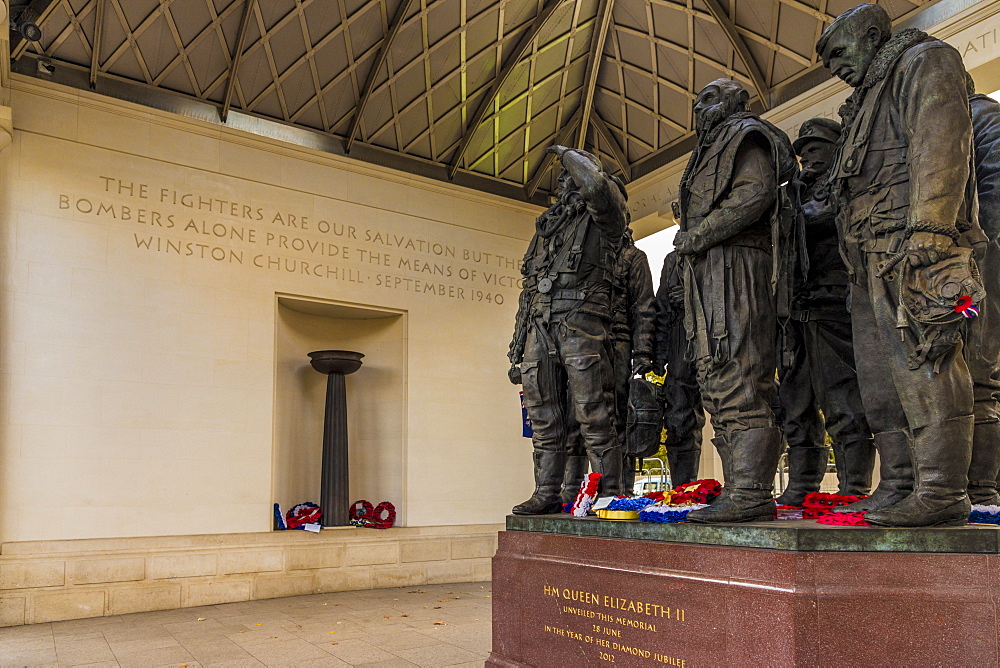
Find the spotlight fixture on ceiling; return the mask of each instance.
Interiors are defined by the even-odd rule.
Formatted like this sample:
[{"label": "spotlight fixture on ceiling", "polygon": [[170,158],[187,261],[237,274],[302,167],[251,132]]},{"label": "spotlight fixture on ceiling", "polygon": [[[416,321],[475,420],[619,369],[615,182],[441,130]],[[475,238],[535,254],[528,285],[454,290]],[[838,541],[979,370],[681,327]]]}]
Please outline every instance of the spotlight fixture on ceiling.
[{"label": "spotlight fixture on ceiling", "polygon": [[10,25],[11,31],[20,34],[23,39],[29,42],[37,42],[41,40],[43,35],[40,26],[35,22],[38,17],[26,1],[21,3],[11,3],[10,8]]}]

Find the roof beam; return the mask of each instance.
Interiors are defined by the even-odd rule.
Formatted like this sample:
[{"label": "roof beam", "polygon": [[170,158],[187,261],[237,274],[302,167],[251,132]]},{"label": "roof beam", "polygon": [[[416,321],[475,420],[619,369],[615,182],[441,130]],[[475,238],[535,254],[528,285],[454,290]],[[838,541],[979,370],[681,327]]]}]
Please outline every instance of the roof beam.
[{"label": "roof beam", "polygon": [[[546,152],[531,178],[525,187],[526,198],[530,200],[540,184],[541,180],[548,170],[555,157],[554,153]],[[560,132],[556,135],[554,145],[560,145],[565,144],[579,126],[582,116],[582,107],[578,107],[577,110]]]},{"label": "roof beam", "polygon": [[449,166],[449,177],[453,177],[459,167],[462,158],[470,145],[476,131],[492,108],[501,89],[533,44],[538,35],[547,24],[555,12],[567,0],[549,0],[522,36],[514,50],[509,55],[486,95],[481,102],[466,129],[458,149]]},{"label": "roof beam", "polygon": [[[38,18],[34,22],[40,27],[44,27],[45,23],[50,16],[60,5],[60,0],[34,0],[28,5],[28,9],[34,12]],[[17,35],[15,43],[12,44],[11,61],[17,61],[32,43]],[[10,11],[9,2],[8,3],[8,12]]]},{"label": "roof beam", "polygon": [[630,180],[630,171],[628,161],[622,149],[615,138],[610,129],[599,115],[593,115],[591,121],[594,127],[608,145],[615,160],[621,170],[626,182]]},{"label": "roof beam", "polygon": [[92,89],[96,87],[97,78],[100,62],[99,64],[103,32],[105,8],[107,0],[97,0],[96,11],[95,28],[92,52],[92,56],[89,81]]},{"label": "roof beam", "polygon": [[740,36],[734,23],[726,13],[718,0],[704,0],[706,6],[726,35],[740,60],[746,68],[749,76],[754,86],[757,90],[758,96],[765,111],[770,108],[769,93],[769,87],[763,74],[752,57],[746,44]]},{"label": "roof beam", "polygon": [[598,74],[603,58],[604,47],[612,15],[614,0],[601,0],[591,42],[590,55],[584,81],[581,119],[578,137],[575,146],[583,149],[591,118]]},{"label": "roof beam", "polygon": [[388,58],[391,45],[394,39],[402,27],[406,16],[415,0],[401,0],[366,80],[349,129],[345,139],[345,152],[349,153],[359,131],[364,109],[367,105],[374,90],[379,73]]},{"label": "roof beam", "polygon": [[221,121],[225,123],[228,117],[237,80],[238,69],[242,59],[249,24],[253,13],[256,0],[245,0],[245,4],[237,38],[230,64],[222,106],[219,112]]},{"label": "roof beam", "polygon": [[633,179],[639,178],[668,164],[674,160],[684,156],[692,151],[696,142],[696,133],[692,131],[679,137],[655,151],[638,160],[631,166],[631,170]]}]

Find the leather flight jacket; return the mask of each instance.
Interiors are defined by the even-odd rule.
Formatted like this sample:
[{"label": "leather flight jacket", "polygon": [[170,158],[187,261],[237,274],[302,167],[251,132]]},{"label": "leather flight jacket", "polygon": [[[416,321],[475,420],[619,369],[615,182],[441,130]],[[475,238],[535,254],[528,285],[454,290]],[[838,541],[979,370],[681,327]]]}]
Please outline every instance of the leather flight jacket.
[{"label": "leather flight jacket", "polygon": [[[751,135],[757,135],[767,144],[776,184],[780,185],[790,179],[798,169],[788,136],[771,124],[748,113],[741,112],[733,115],[714,130],[704,143],[699,142],[689,161],[680,185],[681,229],[687,231],[702,223],[729,193],[733,182],[738,150]],[[697,286],[691,258],[684,259],[685,287],[684,321],[690,355],[696,349],[716,351],[712,355],[716,362],[728,360],[728,318],[733,309],[726,296],[724,246],[739,246],[753,248],[770,253],[778,240],[783,220],[791,216],[787,198],[780,187],[776,191],[773,205],[756,221],[735,234],[726,236],[708,249],[704,260],[712,277],[705,286]],[[776,281],[779,266],[773,261],[772,286]],[[703,288],[711,292],[703,294]],[[696,336],[700,342],[695,346]]]}]

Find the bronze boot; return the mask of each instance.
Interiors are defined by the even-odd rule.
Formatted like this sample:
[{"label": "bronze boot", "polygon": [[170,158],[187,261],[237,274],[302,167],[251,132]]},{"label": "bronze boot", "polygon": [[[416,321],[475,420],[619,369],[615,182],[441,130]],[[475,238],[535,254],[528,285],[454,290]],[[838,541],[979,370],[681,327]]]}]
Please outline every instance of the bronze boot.
[{"label": "bronze boot", "polygon": [[732,431],[729,436],[731,481],[727,479],[724,493],[709,507],[689,512],[687,521],[697,523],[726,523],[770,521],[775,519],[776,508],[772,494],[773,484],[782,445],[781,430],[776,427]]},{"label": "bronze boot", "polygon": [[716,448],[722,464],[723,472],[723,480],[720,481],[723,485],[721,492],[716,498],[709,502],[714,504],[722,501],[727,494],[727,486],[732,480],[731,459],[732,449],[729,440],[725,437],[717,435],[711,439]]},{"label": "bronze boot", "polygon": [[867,498],[854,503],[834,508],[834,513],[870,511],[888,507],[906,498],[913,489],[913,469],[909,444],[909,437],[906,432],[900,430],[875,434],[875,446],[879,454],[881,479],[875,491]]},{"label": "bronze boot", "polygon": [[865,520],[874,525],[897,527],[954,526],[967,524],[971,505],[967,493],[969,464],[971,459],[974,416],[968,415],[925,426],[915,430],[912,446],[916,483],[914,491],[902,501],[886,508],[870,511],[865,516]]},{"label": "bronze boot", "polygon": [[635,492],[635,484],[637,461],[637,457],[629,455],[623,455],[622,471],[621,476],[621,492],[627,496],[632,496]]},{"label": "bronze boot", "polygon": [[968,494],[970,501],[973,505],[1000,505],[1000,496],[997,492],[997,478],[1000,473],[1000,422],[994,421],[974,424],[972,457],[968,475],[969,479]]},{"label": "bronze boot", "polygon": [[875,446],[872,438],[849,441],[834,445],[835,457],[839,486],[838,493],[842,495],[864,496],[870,494],[875,457]]},{"label": "bronze boot", "polygon": [[691,482],[698,479],[698,473],[700,461],[700,450],[689,450],[681,452],[672,452],[668,449],[667,454],[670,473],[671,483],[674,487]]},{"label": "bronze boot", "polygon": [[582,454],[569,454],[566,459],[565,470],[562,483],[561,498],[562,503],[572,503],[576,498],[584,478],[588,471],[588,459],[586,455]]},{"label": "bronze boot", "polygon": [[819,492],[821,483],[825,474],[829,455],[828,448],[824,446],[802,446],[788,448],[789,469],[789,479],[787,487],[781,495],[775,499],[777,504],[793,506],[801,506],[807,494]]},{"label": "bronze boot", "polygon": [[533,454],[535,480],[536,484],[535,491],[529,499],[513,508],[512,513],[516,515],[538,515],[556,513],[560,512],[562,508],[560,493],[563,477],[566,466],[566,456],[564,451],[555,452],[535,450]]},{"label": "bronze boot", "polygon": [[592,472],[602,473],[599,496],[618,496],[621,492],[623,454],[619,445],[615,444],[599,451],[588,447],[588,456]]}]

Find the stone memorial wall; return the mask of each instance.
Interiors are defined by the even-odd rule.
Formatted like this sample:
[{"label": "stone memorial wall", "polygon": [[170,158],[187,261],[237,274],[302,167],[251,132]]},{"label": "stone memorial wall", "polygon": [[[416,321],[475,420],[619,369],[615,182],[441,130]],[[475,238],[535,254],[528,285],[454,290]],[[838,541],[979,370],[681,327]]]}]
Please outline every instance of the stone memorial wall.
[{"label": "stone memorial wall", "polygon": [[[314,437],[276,439],[276,412],[298,410],[277,397],[283,382],[301,371],[279,336],[279,296],[336,307],[382,309],[404,317],[390,345],[372,338],[363,370],[347,379],[352,397],[364,397],[350,427],[358,445],[378,451],[395,481],[390,489],[358,486],[356,496],[386,494],[407,526],[499,522],[514,499],[530,491],[528,444],[521,436],[517,390],[506,381],[506,349],[517,299],[520,259],[538,211],[525,205],[93,95],[14,78],[15,141],[0,157],[4,227],[0,255],[3,283],[0,346],[2,420],[0,424],[0,541],[269,531],[276,471],[314,481],[319,464],[297,454]],[[345,320],[314,335],[315,349],[364,344]],[[304,416],[319,416],[316,433],[321,433],[322,404],[300,407]],[[357,457],[357,463],[376,466],[379,457]],[[315,376],[303,354],[300,366]],[[317,499],[288,497],[285,504]]]}]

